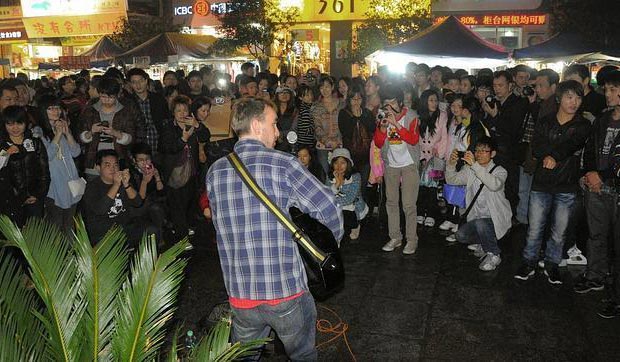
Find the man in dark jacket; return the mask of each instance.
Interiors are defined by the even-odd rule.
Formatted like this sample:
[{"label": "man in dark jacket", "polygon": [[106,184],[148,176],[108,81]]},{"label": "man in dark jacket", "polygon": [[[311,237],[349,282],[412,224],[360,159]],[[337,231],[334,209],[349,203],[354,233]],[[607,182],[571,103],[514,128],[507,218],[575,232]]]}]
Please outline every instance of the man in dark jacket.
[{"label": "man in dark jacket", "polygon": [[523,251],[523,264],[514,277],[525,281],[534,275],[546,226],[552,231],[546,243],[544,272],[550,284],[562,284],[559,273],[558,266],[562,259],[563,246],[569,221],[577,195],[580,163],[580,152],[590,134],[590,123],[578,114],[584,89],[577,81],[566,81],[558,85],[556,94],[559,100],[559,108],[557,114],[541,119],[536,126],[532,144],[533,153],[537,160],[537,166],[534,176],[529,206],[529,227],[526,240],[526,245]]},{"label": "man in dark jacket", "polygon": [[619,238],[617,204],[620,181],[614,171],[614,158],[620,147],[620,71],[615,71],[609,75],[604,87],[608,107],[613,107],[595,120],[592,135],[586,145],[584,156],[584,167],[586,171],[583,181],[584,185],[588,189],[585,193],[585,203],[590,234],[587,244],[588,263],[584,274],[580,275],[574,286],[574,291],[581,294],[593,291],[598,291],[604,289],[604,279],[610,268],[608,254],[608,242],[611,236],[615,239]]},{"label": "man in dark jacket", "polygon": [[137,123],[143,125],[144,130],[136,135],[136,142],[144,142],[150,146],[152,155],[157,163],[158,139],[165,121],[170,118],[170,113],[165,100],[162,95],[148,91],[148,84],[149,76],[145,71],[139,68],[133,68],[127,72],[127,78],[130,82],[133,92],[131,99],[134,100],[139,110],[139,115],[143,119]]},{"label": "man in dark jacket", "polygon": [[599,117],[606,107],[606,101],[604,96],[594,90],[590,84],[591,80],[590,72],[587,66],[580,64],[573,64],[565,69],[563,76],[563,80],[574,80],[579,82],[582,84],[584,91],[584,95],[579,112],[592,123],[595,117]]},{"label": "man in dark jacket", "polygon": [[519,173],[517,160],[520,158],[518,144],[521,139],[523,124],[528,111],[528,101],[524,98],[515,96],[512,90],[513,84],[512,75],[507,71],[499,71],[494,74],[493,83],[493,89],[495,94],[496,102],[489,103],[482,99],[482,108],[489,117],[488,121],[491,128],[491,134],[497,143],[497,154],[494,159],[496,163],[507,169],[508,177],[505,184],[506,196],[510,203],[514,215],[519,199],[518,193],[519,181]]}]

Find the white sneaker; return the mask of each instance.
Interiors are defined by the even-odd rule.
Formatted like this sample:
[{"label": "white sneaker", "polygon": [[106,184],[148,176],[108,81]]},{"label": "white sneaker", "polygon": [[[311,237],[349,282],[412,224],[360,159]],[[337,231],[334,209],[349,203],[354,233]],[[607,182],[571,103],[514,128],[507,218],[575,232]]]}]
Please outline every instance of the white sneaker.
[{"label": "white sneaker", "polygon": [[544,269],[545,263],[545,261],[543,260],[539,260],[537,264],[539,265],[537,266],[541,269]]},{"label": "white sneaker", "polygon": [[577,247],[576,245],[568,249],[567,253],[569,257],[566,261],[567,266],[568,265],[587,265],[587,259]]},{"label": "white sneaker", "polygon": [[457,224],[453,224],[453,228],[452,226],[451,230],[454,234],[455,233],[458,231],[459,227],[459,225]]},{"label": "white sneaker", "polygon": [[399,247],[402,245],[402,240],[392,239],[386,243],[382,248],[383,251],[390,252]]},{"label": "white sneaker", "polygon": [[467,247],[468,250],[475,251],[481,248],[481,244],[469,244]]},{"label": "white sneaker", "polygon": [[435,225],[435,219],[431,217],[427,217],[424,221],[424,226],[429,227],[434,227]]},{"label": "white sneaker", "polygon": [[497,266],[501,263],[501,259],[499,255],[496,255],[492,253],[488,252],[484,258],[479,266],[479,269],[485,271],[490,271],[495,270]]},{"label": "white sneaker", "polygon": [[455,242],[457,241],[456,236],[455,234],[449,234],[451,235],[447,236],[445,240],[449,242]]},{"label": "white sneaker", "polygon": [[447,231],[452,229],[455,225],[455,224],[447,220],[440,224],[439,229],[442,230]]},{"label": "white sneaker", "polygon": [[425,219],[425,217],[423,216],[417,216],[416,218],[416,222],[421,225],[424,223]]},{"label": "white sneaker", "polygon": [[195,235],[195,230],[191,228],[189,228],[188,231],[188,235],[191,236]]},{"label": "white sneaker", "polygon": [[413,242],[407,242],[405,246],[402,251],[403,254],[410,255],[415,253],[417,248],[417,244]]},{"label": "white sneaker", "polygon": [[352,240],[357,240],[359,236],[361,227],[361,225],[357,225],[359,226],[351,230],[350,235],[349,233],[349,238]]}]

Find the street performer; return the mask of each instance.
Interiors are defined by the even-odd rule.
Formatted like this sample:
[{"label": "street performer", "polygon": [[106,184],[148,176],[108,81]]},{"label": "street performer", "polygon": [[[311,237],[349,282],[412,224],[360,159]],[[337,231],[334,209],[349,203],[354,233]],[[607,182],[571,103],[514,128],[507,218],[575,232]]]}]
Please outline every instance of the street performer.
[{"label": "street performer", "polygon": [[[317,359],[315,340],[316,306],[308,288],[306,272],[292,235],[246,186],[226,157],[214,162],[208,172],[206,182],[212,212],[223,275],[233,315],[233,341],[244,342],[266,337],[272,327],[283,343],[288,357],[294,361],[313,361]],[[333,193],[319,182],[294,156],[273,149],[279,136],[275,106],[268,100],[247,97],[240,100],[234,105],[231,126],[240,139],[233,149],[257,183],[280,209],[286,211],[291,207],[295,207],[308,214],[331,230],[338,242],[344,235],[342,211],[336,203]]]}]

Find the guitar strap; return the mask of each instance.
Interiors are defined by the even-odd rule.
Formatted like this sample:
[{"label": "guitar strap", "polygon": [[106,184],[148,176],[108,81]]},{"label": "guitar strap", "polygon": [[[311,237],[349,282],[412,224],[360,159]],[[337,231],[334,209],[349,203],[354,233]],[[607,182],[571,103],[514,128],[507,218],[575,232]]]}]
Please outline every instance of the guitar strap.
[{"label": "guitar strap", "polygon": [[311,241],[309,237],[293,223],[285,213],[267,196],[262,188],[258,185],[253,177],[239,158],[235,151],[227,155],[227,158],[237,173],[249,189],[267,209],[273,213],[281,224],[293,234],[294,240],[320,263],[326,259],[327,255]]}]

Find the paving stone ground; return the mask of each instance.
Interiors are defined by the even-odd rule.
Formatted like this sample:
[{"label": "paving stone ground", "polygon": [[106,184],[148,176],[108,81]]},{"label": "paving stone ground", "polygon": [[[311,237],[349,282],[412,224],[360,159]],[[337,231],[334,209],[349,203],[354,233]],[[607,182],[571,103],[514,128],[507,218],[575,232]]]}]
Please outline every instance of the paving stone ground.
[{"label": "paving stone ground", "polygon": [[[518,267],[525,236],[525,227],[518,227],[501,242],[502,262],[495,272],[483,272],[478,269],[479,260],[463,245],[449,245],[438,231],[425,228],[419,230],[419,247],[415,255],[402,255],[402,247],[389,254],[380,250],[387,238],[385,231],[371,224],[364,226],[358,243],[343,242],[342,249],[347,273],[345,290],[323,303],[318,303],[319,319],[329,319],[334,325],[339,321],[329,310],[334,311],[342,321],[348,324],[347,339],[357,361],[461,361],[466,360],[501,361],[620,361],[620,319],[604,320],[596,315],[606,292],[593,292],[580,296],[572,291],[572,281],[584,268],[571,266],[560,270],[565,282],[562,286],[551,286],[539,271],[534,279],[524,282],[514,279],[513,275]],[[177,318],[188,328],[199,330],[205,325],[201,322],[216,304],[226,301],[227,296],[224,287],[216,248],[210,232],[203,228],[196,236],[181,294]],[[343,339],[339,339],[319,349],[319,361],[343,361],[352,360]],[[287,360],[279,345],[270,345],[263,359],[269,361]],[[328,340],[332,335],[317,333],[317,343]]]}]

